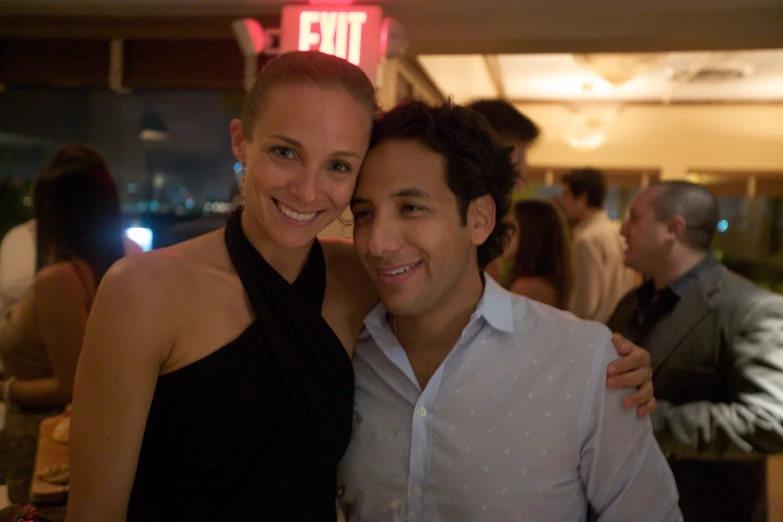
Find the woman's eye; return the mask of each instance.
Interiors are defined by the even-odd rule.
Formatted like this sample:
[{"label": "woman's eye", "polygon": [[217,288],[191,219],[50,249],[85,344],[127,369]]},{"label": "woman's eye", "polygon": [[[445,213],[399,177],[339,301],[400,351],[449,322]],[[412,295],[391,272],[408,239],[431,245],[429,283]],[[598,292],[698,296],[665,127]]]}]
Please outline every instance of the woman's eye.
[{"label": "woman's eye", "polygon": [[277,146],[271,149],[271,151],[275,156],[286,159],[295,159],[295,153],[293,149],[289,147]]},{"label": "woman's eye", "polygon": [[343,162],[333,162],[330,167],[331,170],[336,172],[343,173],[348,173],[352,171],[352,169],[350,165]]}]

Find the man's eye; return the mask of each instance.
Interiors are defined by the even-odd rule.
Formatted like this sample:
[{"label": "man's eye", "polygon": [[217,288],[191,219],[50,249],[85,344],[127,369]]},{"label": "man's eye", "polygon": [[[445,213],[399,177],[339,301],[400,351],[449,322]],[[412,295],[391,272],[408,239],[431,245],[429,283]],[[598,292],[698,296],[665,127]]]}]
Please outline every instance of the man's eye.
[{"label": "man's eye", "polygon": [[411,204],[407,204],[402,206],[402,211],[407,213],[411,213],[423,211],[425,209],[424,208],[418,205]]},{"label": "man's eye", "polygon": [[352,210],[352,213],[355,221],[358,221],[369,216],[370,212],[366,210]]}]

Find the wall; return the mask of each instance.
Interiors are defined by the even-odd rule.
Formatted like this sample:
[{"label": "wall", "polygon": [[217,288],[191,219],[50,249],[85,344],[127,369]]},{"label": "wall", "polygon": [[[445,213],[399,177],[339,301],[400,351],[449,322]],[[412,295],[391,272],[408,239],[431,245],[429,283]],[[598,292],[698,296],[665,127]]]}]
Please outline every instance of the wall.
[{"label": "wall", "polygon": [[783,105],[675,105],[671,106],[633,105],[622,107],[612,123],[607,142],[597,150],[581,153],[570,147],[564,139],[573,116],[565,106],[553,104],[517,104],[518,108],[534,120],[542,129],[541,141],[531,150],[529,160],[532,165],[573,167],[591,165],[609,168],[656,168],[661,170],[662,178],[683,178],[690,170],[774,171],[783,173]]}]

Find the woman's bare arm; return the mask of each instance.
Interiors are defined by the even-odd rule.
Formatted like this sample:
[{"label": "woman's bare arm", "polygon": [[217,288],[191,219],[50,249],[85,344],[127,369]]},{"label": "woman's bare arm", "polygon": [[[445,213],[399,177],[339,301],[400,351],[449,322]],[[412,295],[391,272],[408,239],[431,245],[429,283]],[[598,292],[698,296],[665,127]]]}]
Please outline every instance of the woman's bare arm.
[{"label": "woman's bare arm", "polygon": [[54,374],[53,378],[18,381],[14,384],[11,399],[21,406],[31,408],[46,408],[62,406],[71,401],[77,362],[81,349],[89,311],[90,296],[71,263],[56,263],[45,268],[38,273],[33,287],[37,324],[37,329],[46,348],[47,354]]},{"label": "woman's bare arm", "polygon": [[537,301],[554,307],[558,306],[558,299],[557,292],[551,284],[539,277],[522,277],[516,279],[511,286],[510,291]]},{"label": "woman's bare arm", "polygon": [[66,522],[89,522],[93,521],[118,522],[125,519],[148,413],[161,366],[173,347],[175,330],[168,306],[167,272],[173,272],[167,265],[172,261],[158,260],[155,256],[141,255],[121,260],[104,276],[91,312],[76,375],[70,439],[71,481]]},{"label": "woman's bare arm", "polygon": [[79,277],[73,264],[64,262],[50,265],[39,272],[23,306],[34,310],[35,328],[45,347],[53,372],[53,377],[16,381],[9,391],[12,402],[26,408],[51,408],[65,405],[71,403],[76,366],[82,345],[88,315],[91,296]]}]

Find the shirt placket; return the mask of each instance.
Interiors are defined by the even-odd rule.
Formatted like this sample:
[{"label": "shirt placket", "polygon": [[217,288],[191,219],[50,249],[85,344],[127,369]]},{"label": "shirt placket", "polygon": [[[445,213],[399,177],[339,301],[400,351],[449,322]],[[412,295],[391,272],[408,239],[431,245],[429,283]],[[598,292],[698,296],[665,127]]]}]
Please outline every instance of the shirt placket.
[{"label": "shirt placket", "polygon": [[432,443],[432,424],[435,419],[435,403],[443,378],[445,368],[448,362],[466,346],[471,344],[481,330],[482,322],[472,318],[453,349],[433,375],[425,388],[420,395],[414,407],[412,421],[407,498],[407,516],[406,521],[416,521],[425,522],[426,518],[425,509],[425,501],[429,479],[429,473],[433,450]]},{"label": "shirt placket", "polygon": [[432,422],[434,418],[434,405],[443,372],[443,365],[435,373],[419,397],[414,407],[412,420],[407,499],[408,514],[409,520],[423,520],[422,515],[429,469],[432,456]]}]

